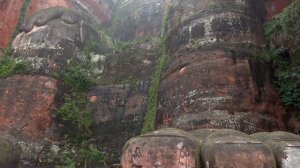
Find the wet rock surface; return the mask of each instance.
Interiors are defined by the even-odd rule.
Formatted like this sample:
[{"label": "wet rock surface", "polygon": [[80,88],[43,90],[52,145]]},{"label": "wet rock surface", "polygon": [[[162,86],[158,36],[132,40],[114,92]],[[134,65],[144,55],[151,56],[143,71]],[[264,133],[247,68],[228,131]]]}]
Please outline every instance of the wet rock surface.
[{"label": "wet rock surface", "polygon": [[161,30],[161,28],[164,10],[164,1],[158,0],[151,0],[143,1],[130,0],[126,1],[119,1],[116,11],[115,11],[112,19],[110,28],[116,39],[124,40],[126,41],[131,40],[135,38],[149,36],[156,36]]},{"label": "wet rock surface", "polygon": [[186,2],[185,5],[192,11],[186,16],[184,12],[175,12],[176,17],[181,16],[182,21],[176,27],[172,29],[172,24],[167,39],[166,46],[171,58],[171,63],[168,67],[161,81],[160,90],[159,106],[157,118],[157,127],[174,127],[186,130],[191,130],[199,128],[229,128],[239,130],[246,133],[252,133],[265,130],[267,131],[279,129],[285,129],[283,118],[285,114],[276,91],[272,84],[272,72],[267,64],[262,61],[254,59],[251,51],[262,43],[262,31],[260,19],[256,13],[257,9],[252,1],[202,1],[200,2]]},{"label": "wet rock surface", "polygon": [[146,134],[132,139],[127,142],[124,148],[122,157],[121,162],[123,168],[140,167],[189,167],[193,168],[200,167],[199,156],[199,151],[200,147],[194,137],[190,135],[183,131],[174,129],[163,129]]},{"label": "wet rock surface", "polygon": [[41,10],[46,9],[52,7],[59,6],[71,9],[73,8],[72,2],[69,0],[49,0],[45,1],[41,0],[31,0],[31,2],[28,9],[27,15],[30,16],[31,16],[37,12],[39,12]]},{"label": "wet rock surface", "polygon": [[11,40],[11,38],[16,28],[20,15],[20,10],[24,1],[25,0],[2,0],[0,3],[0,21],[1,19],[0,26],[0,32],[1,36],[0,43],[0,48],[6,48],[9,44]]},{"label": "wet rock surface", "polygon": [[[285,132],[263,132],[250,135],[234,130],[224,129],[200,129],[192,131],[188,133],[183,131],[168,128],[159,130],[140,136],[133,138],[127,142],[123,149],[122,162],[122,167],[127,168],[137,166],[159,165],[161,167],[177,167],[178,165],[182,166],[191,163],[190,157],[195,157],[194,153],[200,154],[200,164],[195,166],[191,165],[187,166],[196,168],[203,167],[207,168],[214,167],[228,167],[251,168],[255,167],[260,168],[280,168],[297,167],[299,158],[298,144],[300,136]],[[192,144],[187,142],[199,143],[192,150],[188,148],[180,153],[178,157],[172,157],[178,153],[176,152],[168,153],[175,150],[183,144]],[[181,141],[177,147],[171,147],[172,145],[177,143],[177,139]]]},{"label": "wet rock surface", "polygon": [[126,141],[132,137],[136,136],[140,134],[143,123],[143,119],[145,115],[147,107],[147,102],[146,100],[149,87],[149,82],[145,81],[139,83],[136,88],[129,87],[128,85],[119,85],[95,88],[90,91],[88,95],[90,101],[87,107],[92,113],[93,111],[94,119],[96,123],[93,129],[93,137],[97,142],[100,146],[103,152],[107,154],[108,164],[118,164],[120,159],[122,148]]},{"label": "wet rock surface", "polygon": [[2,134],[5,133],[21,136],[27,137],[33,139],[44,137],[45,133],[50,126],[52,120],[51,116],[53,111],[54,99],[56,95],[57,91],[57,80],[49,77],[43,76],[25,76],[17,75],[4,79],[0,79],[0,95],[1,93],[0,102],[0,129]]},{"label": "wet rock surface", "polygon": [[21,33],[14,39],[12,46],[14,50],[14,58],[20,58],[31,65],[34,71],[36,71],[41,74],[47,74],[64,70],[72,62],[81,62],[86,59],[80,52],[79,48],[93,38],[97,38],[98,33],[85,22],[80,15],[75,12],[62,7],[52,7],[41,11],[33,15],[24,22],[20,29]]},{"label": "wet rock surface", "polygon": [[263,167],[274,168],[276,167],[275,159],[271,150],[265,145],[261,142],[253,138],[246,134],[236,131],[223,129],[215,132],[208,136],[207,136],[205,141],[201,147],[201,155],[203,163],[206,167],[244,167],[244,168],[248,167],[259,168]]},{"label": "wet rock surface", "polygon": [[266,133],[268,132],[262,132],[250,135],[253,137],[263,142],[268,146],[270,147],[273,152],[276,159],[277,166],[283,168],[293,167],[297,167],[300,163],[299,164],[300,156],[300,137],[294,134],[280,131],[276,131],[278,132]]},{"label": "wet rock surface", "polygon": [[[59,134],[68,129],[74,132],[74,128],[62,124],[58,125],[53,119],[53,109],[60,107],[53,98],[65,91],[58,87],[58,80],[40,75],[51,75],[62,72],[72,62],[84,62],[88,57],[95,68],[96,76],[90,72],[98,85],[88,92],[89,102],[86,109],[92,112],[95,123],[92,130],[92,139],[108,159],[106,167],[118,167],[121,155],[123,167],[203,167],[232,167],[274,167],[275,155],[277,166],[294,167],[298,164],[299,145],[297,136],[266,133],[267,135],[250,137],[242,132],[250,134],[261,131],[284,130],[286,115],[276,91],[272,85],[273,79],[269,65],[258,59],[254,59],[252,51],[263,43],[262,21],[266,12],[268,19],[272,15],[273,5],[280,1],[266,1],[270,4],[265,12],[262,6],[265,1],[239,0],[200,0],[196,1],[174,0],[167,1],[157,0],[142,1],[130,0],[123,1],[111,0],[81,0],[77,1],[65,0],[32,0],[27,14],[28,18],[21,27],[19,34],[13,43],[14,52],[13,58],[23,59],[33,67],[33,71],[36,75],[13,76],[6,79],[0,79],[0,134],[8,138],[12,145],[20,150],[20,156],[8,153],[5,158],[9,164],[19,159],[19,168],[43,167],[42,162],[49,167],[48,159],[54,158],[61,142],[54,142]],[[159,95],[158,113],[156,123],[156,128],[173,127],[192,131],[188,133],[173,129],[166,129],[157,131],[131,139],[125,146],[122,155],[121,150],[127,140],[140,134],[147,109],[148,96],[152,78],[157,68],[162,51],[164,40],[159,38],[166,34],[166,53],[170,55],[171,62],[162,74]],[[23,1],[14,1],[0,0],[0,47],[6,47],[16,24]],[[92,38],[100,38],[98,44],[108,40],[111,48],[97,48],[98,52],[83,54],[82,51]],[[132,41],[120,47],[115,46],[116,40]],[[103,164],[93,163],[90,167],[104,167]],[[217,129],[228,128],[242,131],[240,132]],[[277,13],[283,4],[275,6]],[[116,38],[110,38],[102,29]],[[0,139],[0,150],[4,143]],[[73,8],[76,12],[66,9]],[[197,130],[199,128],[210,128]]]}]

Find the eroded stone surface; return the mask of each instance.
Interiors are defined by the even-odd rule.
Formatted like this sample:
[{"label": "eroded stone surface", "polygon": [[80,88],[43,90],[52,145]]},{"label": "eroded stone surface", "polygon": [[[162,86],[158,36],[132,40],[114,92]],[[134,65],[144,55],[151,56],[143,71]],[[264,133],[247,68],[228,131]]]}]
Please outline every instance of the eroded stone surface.
[{"label": "eroded stone surface", "polygon": [[8,46],[14,32],[16,28],[18,20],[20,16],[20,10],[23,4],[24,0],[2,0],[0,3],[0,36],[1,34],[0,43],[0,48],[4,48]]},{"label": "eroded stone surface", "polygon": [[158,128],[165,127],[174,127],[186,130],[191,130],[199,128],[229,128],[239,130],[248,133],[266,130],[286,129],[283,119],[285,114],[275,88],[272,85],[272,73],[269,65],[259,60],[251,58],[253,50],[262,43],[263,37],[261,23],[257,11],[256,4],[249,0],[237,1],[231,1],[205,1],[189,2],[183,3],[192,11],[186,15],[185,12],[175,11],[175,17],[181,16],[182,21],[175,27],[174,18],[171,22],[171,29],[168,34],[166,46],[171,58],[171,62],[162,78],[159,92],[160,98],[158,107],[157,124]]},{"label": "eroded stone surface", "polygon": [[251,168],[249,167],[255,168],[259,168],[263,167],[274,168],[276,167],[276,163],[275,159],[271,150],[261,142],[247,135],[237,131],[229,130],[219,130],[208,136],[204,142],[201,147],[201,155],[203,164],[208,168],[211,167],[228,167]]},{"label": "eroded stone surface", "polygon": [[[173,62],[169,67],[169,72],[165,79],[162,81],[160,91],[160,104],[157,119],[159,127],[175,127],[187,130],[191,130],[199,128],[230,128],[249,133],[265,130],[284,128],[282,119],[284,112],[280,104],[279,99],[275,90],[268,79],[270,77],[266,71],[259,71],[267,66],[260,62],[240,58],[236,58],[229,52],[222,50],[199,52],[194,52],[185,55]],[[254,68],[258,69],[255,72]]]},{"label": "eroded stone surface", "polygon": [[128,141],[124,147],[121,162],[123,168],[142,167],[186,167],[195,168],[200,167],[199,155],[199,151],[200,147],[194,137],[186,133],[186,132],[174,129],[162,129],[164,130],[155,131],[132,139]]},{"label": "eroded stone surface", "polygon": [[54,99],[57,91],[57,82],[55,79],[43,76],[24,76],[16,75],[18,76],[13,76],[6,79],[1,79],[0,82],[0,128],[1,132],[14,135],[21,135],[32,139],[39,138],[43,137],[45,132],[50,125],[52,120],[51,117],[52,108],[54,103]]},{"label": "eroded stone surface", "polygon": [[33,15],[24,22],[20,29],[21,33],[15,38],[12,45],[14,49],[14,58],[20,58],[31,65],[34,70],[40,73],[48,74],[52,72],[57,72],[65,69],[72,61],[77,62],[82,62],[87,58],[79,52],[79,48],[93,38],[97,38],[98,36],[97,32],[88,25],[79,14],[75,12],[62,7],[53,7],[41,11]]},{"label": "eroded stone surface", "polygon": [[251,136],[263,142],[271,148],[275,156],[278,167],[283,168],[291,168],[298,167],[300,163],[300,136],[290,133],[279,131],[277,132],[271,132],[273,133],[264,132],[253,134]]},{"label": "eroded stone surface", "polygon": [[139,38],[147,36],[154,36],[158,34],[161,30],[162,20],[164,11],[164,1],[158,0],[137,1],[135,0],[129,0],[125,1],[120,1],[113,16],[111,25],[110,29],[117,39],[124,40],[131,40],[135,38]]},{"label": "eroded stone surface", "polygon": [[138,83],[136,88],[132,88],[127,85],[119,85],[95,88],[90,91],[88,95],[89,101],[88,108],[94,115],[95,125],[93,129],[93,136],[96,140],[100,146],[102,151],[108,154],[107,158],[108,164],[118,163],[120,158],[122,148],[126,141],[132,137],[139,135],[141,131],[143,124],[143,119],[145,115],[147,106],[147,101],[146,101],[149,85],[149,81],[143,81]]},{"label": "eroded stone surface", "polygon": [[73,6],[70,0],[46,0],[48,1],[42,0],[31,0],[31,2],[29,6],[27,15],[30,16],[41,10],[46,9],[50,7],[60,6],[68,8],[73,8]]}]

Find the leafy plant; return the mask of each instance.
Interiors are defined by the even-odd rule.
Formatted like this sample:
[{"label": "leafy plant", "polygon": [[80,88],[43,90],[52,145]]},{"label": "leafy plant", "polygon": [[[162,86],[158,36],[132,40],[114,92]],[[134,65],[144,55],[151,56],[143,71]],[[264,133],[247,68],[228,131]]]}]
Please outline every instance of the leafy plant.
[{"label": "leafy plant", "polygon": [[67,88],[68,92],[64,95],[63,99],[64,103],[63,104],[58,110],[58,114],[63,120],[72,122],[72,123],[76,124],[78,128],[85,135],[87,135],[91,133],[90,127],[91,127],[93,123],[92,114],[91,112],[85,109],[88,102],[86,93],[88,90],[93,84],[91,80],[81,68],[81,67],[77,65],[73,65],[62,75],[64,87]]},{"label": "leafy plant", "polygon": [[78,65],[71,65],[71,67],[66,70],[62,75],[63,81],[64,86],[73,92],[84,92],[88,90],[93,84],[92,80],[88,77],[87,73]]},{"label": "leafy plant", "polygon": [[79,129],[80,130],[85,134],[90,134],[90,127],[92,126],[93,122],[92,115],[90,111],[85,110],[85,107],[88,101],[87,102],[86,95],[83,93],[72,93],[72,95],[71,96],[67,95],[64,97],[64,104],[59,108],[58,113],[61,117],[62,119],[66,121],[70,121],[75,124],[76,124]]},{"label": "leafy plant", "polygon": [[55,168],[71,168],[80,167],[87,168],[88,166],[88,162],[93,161],[101,162],[105,163],[105,158],[98,148],[90,142],[86,141],[83,141],[79,143],[74,142],[64,145],[62,149],[59,153],[58,163],[55,166]]},{"label": "leafy plant", "polygon": [[279,87],[278,88],[280,94],[282,98],[282,101],[288,106],[294,106],[300,109],[300,70],[287,70],[285,71],[281,71],[276,74],[277,78],[278,76],[278,81],[277,83]]},{"label": "leafy plant", "polygon": [[[278,90],[283,102],[287,106],[292,106],[297,108],[300,114],[300,68],[299,70],[300,64],[300,46],[299,48],[300,42],[300,12],[300,0],[296,0],[281,13],[272,20],[265,25],[266,46],[270,47],[260,53],[261,58],[265,59],[273,63],[273,66],[275,70],[275,75],[277,79],[276,83]],[[279,41],[280,45],[285,45],[283,46],[278,46],[278,44],[273,45],[274,41]]]},{"label": "leafy plant", "polygon": [[24,61],[19,60],[15,60],[9,57],[6,57],[2,60],[0,60],[0,78],[6,78],[13,75],[22,73],[26,73],[26,72],[30,71],[30,70]]}]

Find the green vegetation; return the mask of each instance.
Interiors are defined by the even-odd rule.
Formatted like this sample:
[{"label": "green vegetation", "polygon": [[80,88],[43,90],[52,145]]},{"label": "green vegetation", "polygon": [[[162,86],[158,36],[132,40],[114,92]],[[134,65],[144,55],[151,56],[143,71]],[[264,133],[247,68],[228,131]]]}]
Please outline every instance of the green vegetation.
[{"label": "green vegetation", "polygon": [[155,122],[157,107],[158,95],[160,80],[161,73],[168,63],[168,56],[165,54],[163,54],[160,59],[159,65],[158,66],[155,72],[154,76],[152,80],[150,89],[149,90],[148,99],[148,103],[147,112],[144,119],[144,125],[142,130],[142,134],[144,134],[146,133],[154,130]]},{"label": "green vegetation", "polygon": [[24,61],[20,60],[17,60],[17,61],[8,56],[7,55],[4,59],[0,60],[0,78],[6,78],[13,75],[18,74],[23,74],[29,72],[30,70],[29,68]]},{"label": "green vegetation", "polygon": [[299,30],[300,26],[300,19],[299,21],[300,15],[299,11],[300,9],[300,0],[295,0],[294,2],[281,13],[278,15],[270,22],[265,25],[265,35],[268,36],[269,36],[277,31],[282,31],[284,36],[291,39],[295,40],[297,39],[293,39],[294,33],[300,34]]},{"label": "green vegetation", "polygon": [[286,106],[291,106],[297,108],[299,112],[298,117],[300,113],[300,60],[300,7],[300,0],[296,0],[281,13],[272,20],[265,25],[266,48],[259,53],[259,57],[264,59],[272,63],[275,70],[275,75],[277,79],[276,84],[277,87],[282,100]]},{"label": "green vegetation", "polygon": [[166,34],[168,30],[169,24],[169,22],[173,14],[175,9],[173,5],[169,5],[171,6],[168,6],[166,13],[164,16],[162,24],[162,30],[161,35],[163,38]]},{"label": "green vegetation", "polygon": [[93,123],[92,114],[92,113],[86,110],[85,109],[86,105],[88,102],[86,93],[88,90],[93,84],[91,80],[78,65],[74,65],[67,69],[62,75],[63,83],[64,87],[68,90],[68,93],[64,95],[63,100],[64,104],[58,109],[58,114],[63,120],[72,122],[72,123],[77,125],[77,127],[81,134],[87,136],[89,135],[91,131],[90,129]]},{"label": "green vegetation", "polygon": [[90,142],[91,136],[91,128],[94,123],[93,117],[90,111],[86,110],[86,106],[88,102],[87,96],[87,92],[93,84],[93,82],[87,74],[87,70],[78,65],[71,64],[71,66],[59,77],[63,79],[63,84],[67,91],[62,99],[63,103],[61,107],[57,110],[58,117],[66,122],[70,122],[76,126],[76,133],[75,137],[72,133],[67,132],[66,137],[68,142],[63,148],[60,152],[60,157],[57,159],[59,160],[55,167],[58,168],[69,168],[82,167],[86,168],[88,163],[91,161],[97,161],[104,162],[104,158],[103,155],[97,147]]},{"label": "green vegetation", "polygon": [[156,69],[154,76],[151,83],[147,100],[148,100],[148,105],[146,114],[144,120],[144,124],[141,133],[144,134],[154,130],[156,117],[157,109],[158,98],[158,94],[160,82],[161,73],[169,63],[169,57],[166,53],[165,51],[166,37],[165,38],[168,27],[168,24],[171,17],[174,11],[174,7],[172,5],[170,6],[169,6],[167,11],[163,19],[162,33],[162,37],[160,39],[160,44],[159,46],[161,55],[160,59],[159,64]]},{"label": "green vegetation", "polygon": [[[105,159],[102,153],[98,150],[96,146],[87,141],[83,141],[77,144],[73,142],[74,143],[69,143],[63,146],[59,153],[60,153],[59,157],[55,159],[57,160],[58,164],[55,165],[55,168],[71,168],[80,167],[87,168],[90,161],[103,162],[104,162]],[[49,163],[53,162],[51,159]]]}]

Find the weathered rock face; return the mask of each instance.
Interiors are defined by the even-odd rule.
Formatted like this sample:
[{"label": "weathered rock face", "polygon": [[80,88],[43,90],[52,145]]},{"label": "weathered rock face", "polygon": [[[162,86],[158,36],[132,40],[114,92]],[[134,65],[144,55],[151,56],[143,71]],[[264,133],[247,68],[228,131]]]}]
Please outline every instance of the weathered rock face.
[{"label": "weathered rock face", "polygon": [[131,40],[135,38],[149,36],[154,36],[158,34],[161,30],[161,25],[163,16],[164,8],[164,1],[158,0],[151,0],[143,1],[130,0],[126,1],[119,1],[119,2],[113,17],[110,29],[117,39],[124,40]]},{"label": "weathered rock face", "polygon": [[157,123],[158,128],[163,127],[174,127],[186,130],[192,130],[198,128],[230,128],[249,133],[265,130],[284,129],[285,127],[283,119],[284,111],[280,104],[280,100],[276,92],[275,88],[271,85],[272,77],[267,64],[255,59],[251,59],[251,50],[262,43],[262,30],[259,18],[255,15],[256,9],[252,1],[207,1],[195,2],[194,6],[198,6],[197,11],[182,22],[178,27],[170,31],[167,42],[167,48],[170,53],[172,61],[163,77],[160,88],[160,96]]},{"label": "weathered rock face", "polygon": [[24,136],[31,139],[42,138],[49,127],[52,121],[51,116],[52,108],[54,103],[54,99],[57,91],[57,81],[52,78],[47,77],[43,76],[20,76],[16,75],[18,76],[13,76],[6,79],[1,79],[0,82],[0,130],[2,134],[7,133],[7,134]]},{"label": "weathered rock face", "polygon": [[205,142],[201,146],[201,155],[203,164],[208,168],[211,167],[232,167],[251,168],[249,167],[258,168],[264,167],[269,168],[276,168],[276,162],[273,154],[271,150],[265,145],[261,142],[245,134],[241,133],[237,131],[229,130],[219,130],[206,137]]},{"label": "weathered rock face", "polygon": [[29,6],[27,15],[30,16],[31,16],[36,13],[40,11],[41,10],[46,9],[51,7],[60,6],[67,8],[72,8],[73,6],[70,0],[46,0],[48,1],[40,0],[31,0],[31,2]]},{"label": "weathered rock face", "polygon": [[114,163],[118,163],[120,159],[122,148],[126,141],[132,137],[136,136],[140,134],[143,124],[143,120],[147,108],[146,99],[148,91],[149,86],[149,82],[145,81],[139,83],[136,88],[132,88],[128,86],[124,85],[103,87],[95,88],[90,91],[88,95],[90,102],[87,109],[94,113],[94,119],[96,123],[93,129],[93,137],[101,147],[102,151],[108,154],[107,158],[108,164]]},{"label": "weathered rock face", "polygon": [[124,147],[123,152],[121,163],[123,168],[142,167],[185,167],[196,168],[200,167],[200,163],[199,158],[200,147],[195,138],[187,133],[183,131],[174,129],[162,129],[164,130],[155,131],[132,139],[128,141]]},{"label": "weathered rock face", "polygon": [[292,0],[265,0],[265,4],[267,11],[266,19],[269,20],[277,14],[279,13],[286,7],[290,4],[291,4]]},{"label": "weathered rock face", "polygon": [[0,48],[4,48],[7,47],[15,30],[19,18],[20,12],[20,10],[24,1],[25,0],[1,0],[0,3],[0,36],[1,34],[0,43]]},{"label": "weathered rock face", "polygon": [[[123,148],[122,160],[121,161],[123,168],[140,167],[178,167],[183,166],[196,168],[205,167],[205,168],[218,167],[261,168],[288,168],[297,167],[299,164],[299,136],[285,132],[264,132],[248,135],[238,131],[226,129],[200,129],[192,131],[188,133],[180,130],[167,128],[167,129],[158,130],[147,134],[130,139]],[[200,157],[200,163],[198,160]]]},{"label": "weathered rock face", "polygon": [[93,38],[97,38],[97,33],[83,20],[81,16],[74,12],[61,7],[53,7],[41,11],[35,14],[25,21],[25,22],[20,29],[21,33],[15,38],[12,45],[14,49],[14,58],[20,58],[27,62],[32,66],[34,70],[40,73],[49,73],[64,70],[71,61],[78,62],[86,60],[80,53],[78,47],[83,46],[83,44],[87,43]]},{"label": "weathered rock face", "polygon": [[[17,167],[19,158],[18,148],[17,150],[12,143],[9,140],[0,138],[0,167],[3,168],[8,168]],[[1,5],[1,0],[0,3]]]},{"label": "weathered rock face", "polygon": [[113,10],[118,0],[80,0],[78,1],[74,1],[73,3],[77,6],[82,8],[91,14],[98,22],[98,23],[105,24],[109,22],[110,22],[111,19],[113,14]]},{"label": "weathered rock face", "polygon": [[284,168],[293,167],[297,167],[300,163],[300,148],[299,150],[300,144],[300,137],[294,134],[289,133],[280,131],[276,132],[271,132],[273,133],[263,132],[252,134],[251,136],[263,142],[271,148],[275,156],[278,167]]}]

